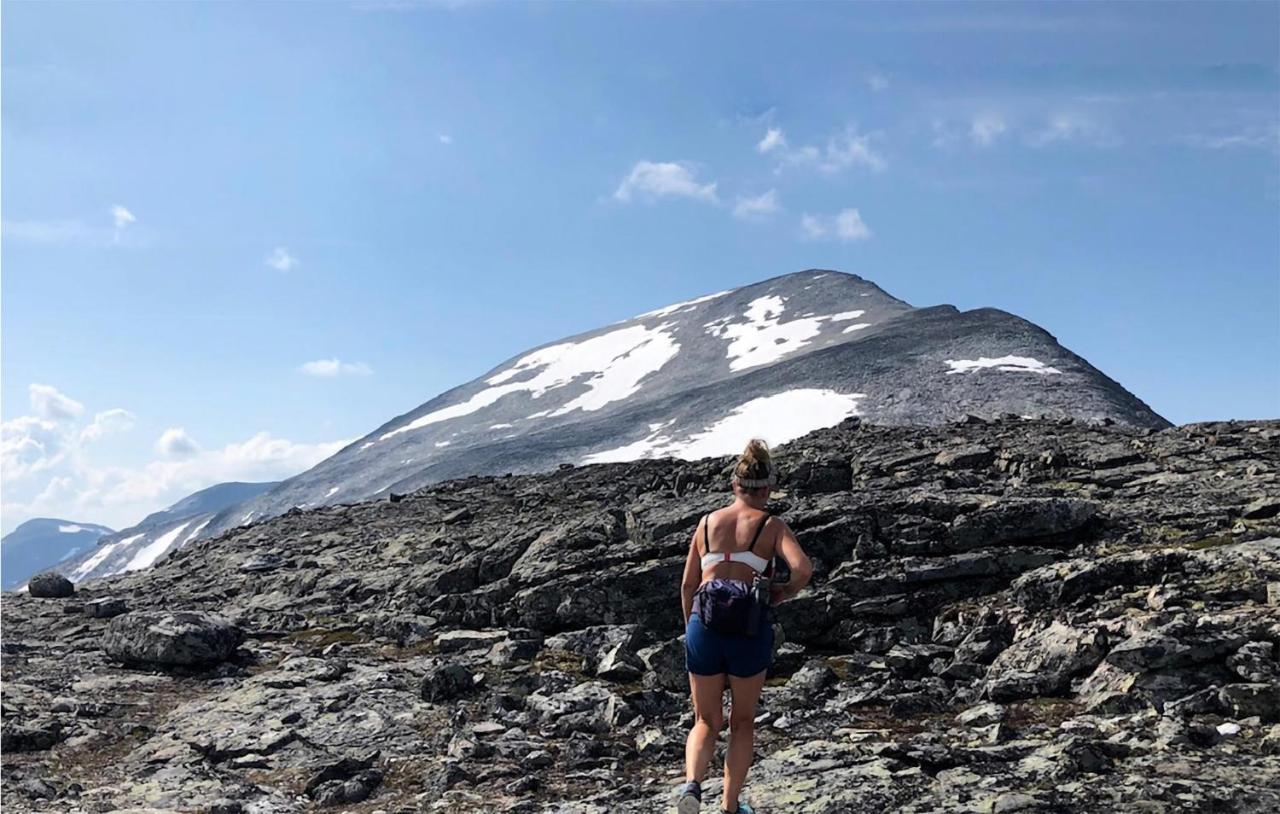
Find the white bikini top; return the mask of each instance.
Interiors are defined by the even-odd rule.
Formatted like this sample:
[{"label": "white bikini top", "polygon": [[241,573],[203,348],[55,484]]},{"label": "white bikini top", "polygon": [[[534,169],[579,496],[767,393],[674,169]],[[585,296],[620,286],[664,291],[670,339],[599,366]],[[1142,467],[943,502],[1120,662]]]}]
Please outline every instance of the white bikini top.
[{"label": "white bikini top", "polygon": [[722,562],[736,562],[746,564],[758,573],[764,573],[770,565],[770,561],[754,552],[754,547],[760,535],[771,516],[767,514],[755,533],[749,548],[745,551],[735,552],[710,552],[709,545],[708,519],[704,516],[703,523],[703,555],[701,559],[701,566],[704,570]]}]

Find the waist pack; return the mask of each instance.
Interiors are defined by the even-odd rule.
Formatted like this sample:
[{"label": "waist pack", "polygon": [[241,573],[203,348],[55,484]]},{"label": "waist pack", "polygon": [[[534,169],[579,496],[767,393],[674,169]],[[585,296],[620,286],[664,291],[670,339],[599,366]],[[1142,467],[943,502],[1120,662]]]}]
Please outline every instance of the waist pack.
[{"label": "waist pack", "polygon": [[694,611],[707,628],[719,634],[741,636],[754,636],[767,621],[769,606],[768,581],[758,576],[749,584],[740,580],[714,579],[700,586],[695,594]]}]

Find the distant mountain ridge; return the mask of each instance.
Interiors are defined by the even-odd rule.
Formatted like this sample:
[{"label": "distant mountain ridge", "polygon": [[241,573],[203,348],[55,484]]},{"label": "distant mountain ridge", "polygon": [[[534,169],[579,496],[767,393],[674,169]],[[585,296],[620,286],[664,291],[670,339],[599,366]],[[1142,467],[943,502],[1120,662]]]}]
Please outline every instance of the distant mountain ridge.
[{"label": "distant mountain ridge", "polygon": [[224,511],[199,533],[205,536],[298,507],[363,500],[461,475],[540,471],[559,465],[663,456],[693,458],[736,451],[750,435],[781,443],[856,414],[881,424],[940,424],[965,414],[1069,417],[1160,429],[1170,424],[1133,395],[1031,322],[995,309],[915,308],[855,274],[811,269],[682,302],[530,350],[388,422],[316,466],[253,499]]},{"label": "distant mountain ridge", "polygon": [[100,538],[115,533],[110,528],[94,524],[50,518],[34,518],[21,524],[0,540],[0,570],[2,577],[3,590],[13,590],[21,586],[34,574],[53,567],[79,553],[92,550]]},{"label": "distant mountain ridge", "polygon": [[194,493],[163,510],[152,513],[132,527],[106,535],[90,550],[83,551],[59,564],[57,569],[76,582],[149,567],[170,551],[179,548],[197,538],[200,532],[221,511],[255,497],[275,486],[275,482],[255,483],[229,482],[212,486]]}]

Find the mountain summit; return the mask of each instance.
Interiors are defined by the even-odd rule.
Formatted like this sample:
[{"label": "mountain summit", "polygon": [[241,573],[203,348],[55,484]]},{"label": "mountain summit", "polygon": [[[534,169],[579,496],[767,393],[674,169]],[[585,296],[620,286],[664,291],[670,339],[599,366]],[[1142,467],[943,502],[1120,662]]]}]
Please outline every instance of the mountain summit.
[{"label": "mountain summit", "polygon": [[463,475],[546,470],[562,463],[590,463],[652,457],[697,458],[739,451],[747,436],[759,436],[776,445],[857,414],[877,424],[938,424],[967,414],[996,415],[1005,413],[1111,421],[1125,425],[1162,428],[1169,424],[1141,401],[1031,322],[992,308],[962,312],[950,306],[915,308],[855,274],[811,269],[684,301],[530,350],[392,420],[315,467],[214,519],[206,534],[300,507],[365,499]]}]

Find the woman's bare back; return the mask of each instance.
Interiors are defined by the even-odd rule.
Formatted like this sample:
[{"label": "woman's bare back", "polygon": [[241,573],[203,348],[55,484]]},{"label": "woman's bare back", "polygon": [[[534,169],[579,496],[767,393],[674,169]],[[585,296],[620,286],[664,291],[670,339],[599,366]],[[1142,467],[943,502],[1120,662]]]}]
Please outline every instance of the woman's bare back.
[{"label": "woman's bare back", "polygon": [[[781,521],[774,518],[767,512],[736,504],[713,512],[705,518],[699,539],[699,554],[732,552],[738,553],[750,550],[766,560],[772,560],[775,553],[780,531]],[[702,582],[717,578],[741,580],[749,582],[756,573],[747,563],[721,561],[703,569]],[[752,549],[752,540],[759,534]]]}]

